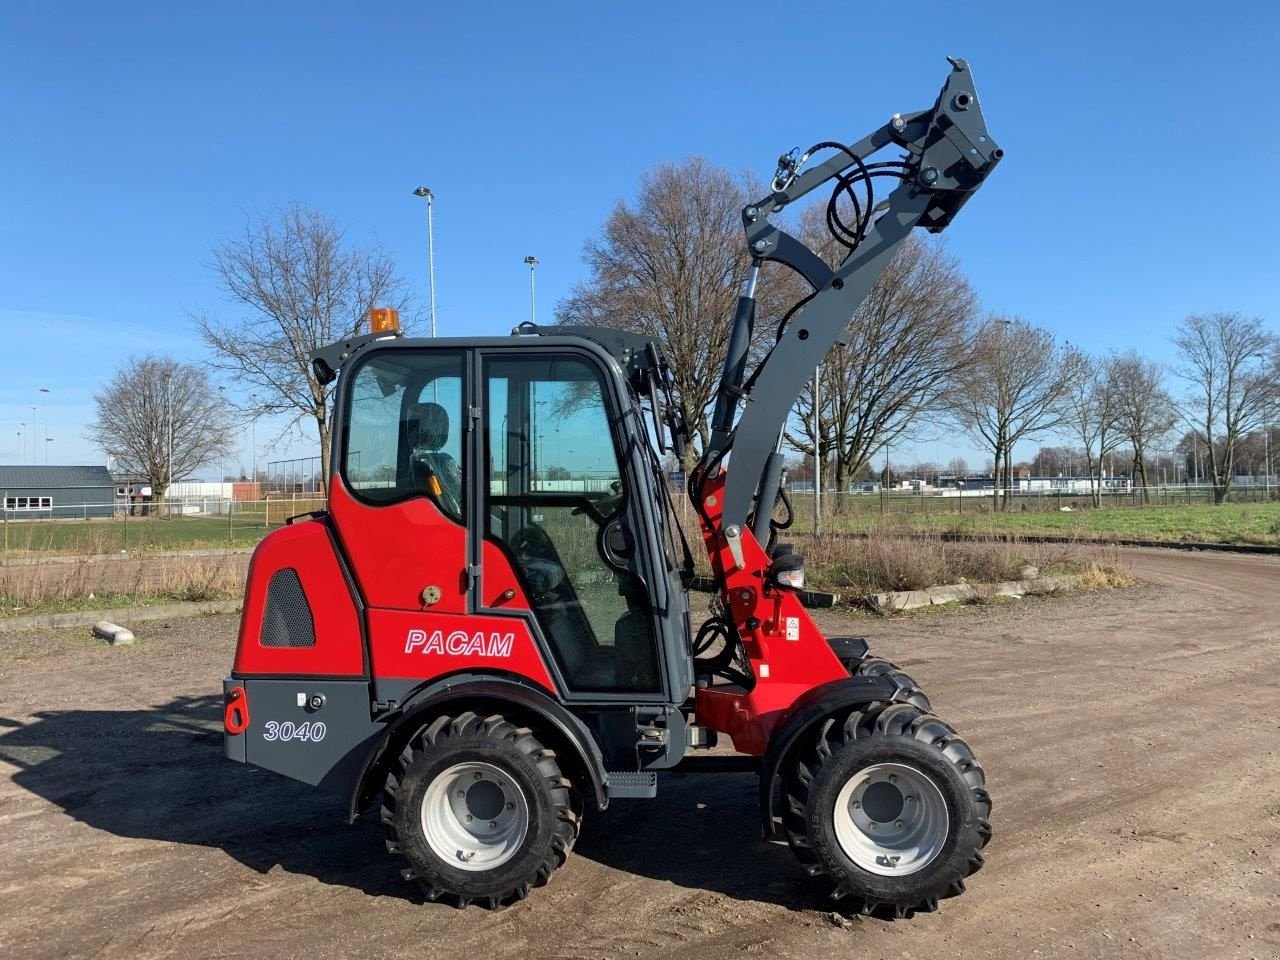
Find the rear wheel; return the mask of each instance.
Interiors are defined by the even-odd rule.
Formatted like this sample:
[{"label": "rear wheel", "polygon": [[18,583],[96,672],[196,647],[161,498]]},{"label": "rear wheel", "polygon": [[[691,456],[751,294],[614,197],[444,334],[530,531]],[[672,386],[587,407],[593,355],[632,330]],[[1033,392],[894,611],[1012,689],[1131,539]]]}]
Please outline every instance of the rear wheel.
[{"label": "rear wheel", "polygon": [[984,865],[981,851],[991,836],[989,821],[991,805],[982,770],[967,746],[947,724],[911,703],[876,704],[821,722],[784,784],[784,822],[791,847],[809,874],[832,883],[832,895],[857,913],[900,917],[935,910],[939,900],[964,892],[966,878]]},{"label": "rear wheel", "polygon": [[521,728],[497,715],[482,719],[469,711],[455,717],[440,716],[419,731],[405,747],[387,778],[382,811],[388,849],[409,861],[402,875],[420,883],[429,900],[448,898],[463,907],[476,900],[494,908],[525,897],[531,887],[544,884],[567,857],[578,832],[578,818],[573,807],[570,783],[562,774],[553,751],[544,747],[527,728]]}]

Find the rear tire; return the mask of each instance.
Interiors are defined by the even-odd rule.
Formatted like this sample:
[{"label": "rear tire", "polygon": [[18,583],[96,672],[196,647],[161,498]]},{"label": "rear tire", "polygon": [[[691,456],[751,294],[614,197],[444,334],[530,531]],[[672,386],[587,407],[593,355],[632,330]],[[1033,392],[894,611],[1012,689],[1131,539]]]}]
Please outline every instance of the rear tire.
[{"label": "rear tire", "polygon": [[809,875],[833,883],[832,896],[851,912],[897,919],[935,910],[940,900],[964,892],[965,879],[983,866],[982,849],[990,838],[990,802],[982,769],[967,746],[946,723],[910,703],[873,703],[845,715],[822,720],[785,781],[783,821],[790,846]]},{"label": "rear tire", "polygon": [[495,909],[527,896],[530,888],[545,884],[566,859],[578,834],[579,820],[573,806],[571,782],[563,776],[554,753],[542,745],[531,732],[495,715],[482,719],[468,711],[455,717],[439,716],[412,736],[387,775],[381,818],[387,832],[387,849],[409,861],[401,875],[420,884],[428,900],[448,899],[461,908],[475,901]]}]

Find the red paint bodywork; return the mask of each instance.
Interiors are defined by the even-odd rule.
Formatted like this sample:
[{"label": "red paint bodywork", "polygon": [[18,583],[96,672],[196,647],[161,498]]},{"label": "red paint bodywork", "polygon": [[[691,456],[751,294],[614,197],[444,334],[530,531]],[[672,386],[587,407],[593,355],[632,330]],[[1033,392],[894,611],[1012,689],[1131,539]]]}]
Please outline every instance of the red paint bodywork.
[{"label": "red paint bodywork", "polygon": [[347,488],[338,473],[331,478],[328,508],[368,606],[398,609],[422,609],[422,589],[433,584],[441,589],[441,598],[432,608],[434,612],[466,613],[466,528],[443,515],[425,496],[382,507],[361,503]]},{"label": "red paint bodywork", "polygon": [[[554,694],[555,684],[526,623],[518,618],[466,614],[465,529],[445,516],[425,497],[379,508],[358,502],[336,474],[331,483],[330,512],[366,603],[372,676],[384,679],[426,680],[464,670],[498,670],[522,675]],[[258,545],[251,562],[234,671],[247,675],[363,676],[364,658],[358,612],[324,523],[307,521],[273,531]],[[295,568],[311,609],[317,641],[314,648],[263,647],[258,639],[271,575],[283,568]],[[495,544],[484,543],[482,595],[486,605],[514,613],[531,609],[509,560]],[[511,637],[511,649],[496,657],[475,651],[455,653],[460,644],[447,642],[456,634]],[[409,631],[422,629],[429,638],[439,630],[446,650],[427,652],[425,643],[406,653]],[[440,600],[426,609],[421,591],[431,585],[440,587]]]},{"label": "red paint bodywork", "polygon": [[[369,613],[373,665],[376,677],[423,680],[461,671],[499,671],[518,674],[539,684],[546,692],[554,694],[555,686],[525,621],[515,618],[476,615],[458,616],[431,612],[372,609]],[[510,645],[501,654],[491,655],[485,650],[495,638],[500,641],[496,646]],[[420,631],[423,636],[412,636],[411,631]]]},{"label": "red paint bodywork", "polygon": [[[763,756],[773,728],[799,696],[817,685],[849,675],[794,591],[767,589],[764,576],[770,561],[764,549],[747,528],[741,531],[743,567],[737,570],[723,534],[721,519],[725,473],[706,482],[701,493],[709,524],[703,520],[703,539],[713,567],[724,575],[726,605],[742,638],[757,682],[750,692],[734,686],[698,688],[694,699],[697,721],[730,737],[736,750],[755,756]],[[787,620],[794,619],[796,640],[787,640]],[[753,630],[750,622],[759,621]]]},{"label": "red paint bodywork", "polygon": [[[250,562],[234,670],[237,675],[361,676],[365,673],[358,612],[323,522],[305,521],[275,530],[259,543]],[[311,607],[316,644],[309,648],[265,647],[260,644],[260,631],[269,584],[274,572],[284,568],[294,568]]]}]

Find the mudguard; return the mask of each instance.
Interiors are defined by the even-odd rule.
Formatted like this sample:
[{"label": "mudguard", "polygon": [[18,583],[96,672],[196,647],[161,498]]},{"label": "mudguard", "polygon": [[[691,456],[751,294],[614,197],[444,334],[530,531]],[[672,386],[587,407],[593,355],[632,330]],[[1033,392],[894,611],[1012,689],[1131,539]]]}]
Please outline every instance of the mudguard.
[{"label": "mudguard", "polygon": [[430,714],[449,704],[466,703],[466,709],[511,715],[511,704],[517,705],[518,714],[511,719],[522,722],[530,713],[547,725],[560,741],[569,745],[589,777],[598,809],[604,810],[609,804],[603,755],[588,728],[576,717],[534,684],[515,675],[456,674],[427,684],[408,694],[377,743],[369,753],[350,793],[348,817],[353,822],[364,807],[367,798],[380,784],[375,782],[389,745],[397,742],[398,734],[409,734]]},{"label": "mudguard", "polygon": [[772,731],[761,767],[759,789],[763,834],[767,840],[775,835],[774,797],[780,775],[802,735],[823,718],[865,703],[892,701],[902,685],[891,676],[852,676],[829,681],[813,688],[800,696]]}]

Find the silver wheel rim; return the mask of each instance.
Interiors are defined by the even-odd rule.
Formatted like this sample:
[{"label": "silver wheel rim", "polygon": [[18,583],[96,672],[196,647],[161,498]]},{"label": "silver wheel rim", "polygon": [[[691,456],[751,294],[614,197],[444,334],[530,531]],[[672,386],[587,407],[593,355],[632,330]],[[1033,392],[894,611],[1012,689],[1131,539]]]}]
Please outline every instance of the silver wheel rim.
[{"label": "silver wheel rim", "polygon": [[847,780],[838,793],[833,812],[835,837],[843,852],[860,868],[881,876],[900,876],[914,873],[924,868],[939,855],[949,835],[949,815],[947,803],[940,789],[931,777],[914,767],[895,763],[881,763],[862,768]]},{"label": "silver wheel rim", "polygon": [[493,764],[482,762],[466,762],[453,765],[437,776],[427,789],[421,807],[421,824],[424,835],[433,852],[451,866],[468,871],[483,871],[501,866],[515,855],[526,837],[529,826],[528,804],[523,793],[507,773]]}]

